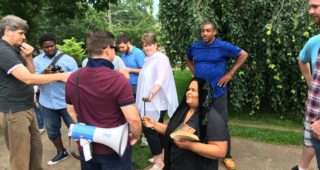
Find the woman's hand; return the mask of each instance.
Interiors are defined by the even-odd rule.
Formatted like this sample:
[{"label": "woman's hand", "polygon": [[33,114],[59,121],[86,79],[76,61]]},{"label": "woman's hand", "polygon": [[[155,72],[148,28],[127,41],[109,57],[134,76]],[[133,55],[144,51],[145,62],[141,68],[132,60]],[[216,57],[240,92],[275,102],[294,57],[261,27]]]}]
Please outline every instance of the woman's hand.
[{"label": "woman's hand", "polygon": [[142,100],[146,102],[151,102],[153,98],[155,95],[156,94],[151,92],[147,97],[143,97]]},{"label": "woman's hand", "polygon": [[179,148],[183,149],[190,150],[191,146],[194,142],[190,140],[182,139],[178,139],[180,140],[174,140],[174,142]]},{"label": "woman's hand", "polygon": [[142,122],[144,126],[152,129],[154,128],[156,121],[152,118],[148,116],[144,116]]}]

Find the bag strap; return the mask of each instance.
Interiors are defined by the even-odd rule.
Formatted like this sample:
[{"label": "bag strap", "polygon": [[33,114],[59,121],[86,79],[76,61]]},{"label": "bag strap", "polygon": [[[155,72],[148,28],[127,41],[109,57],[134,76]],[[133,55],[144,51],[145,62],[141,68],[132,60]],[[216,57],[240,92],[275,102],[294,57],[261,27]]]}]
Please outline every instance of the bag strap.
[{"label": "bag strap", "polygon": [[79,123],[79,114],[77,113],[79,112],[81,115],[80,102],[80,96],[79,92],[80,90],[79,86],[80,78],[81,69],[79,69],[77,73],[76,82],[76,104],[78,109],[78,112],[77,111],[76,114],[77,120]]},{"label": "bag strap", "polygon": [[[81,69],[79,69],[77,73],[76,82],[76,105],[78,109],[79,114],[80,112],[80,102],[79,87],[80,77]],[[75,158],[79,160],[84,160],[84,157],[83,157],[72,151],[71,150],[71,155]],[[69,150],[71,147],[71,137],[69,137]],[[78,121],[79,123],[79,117],[76,111],[77,122]]]},{"label": "bag strap", "polygon": [[58,55],[57,55],[50,65],[55,65],[58,61],[59,59],[60,61],[61,57],[66,53],[62,53],[62,52]]}]

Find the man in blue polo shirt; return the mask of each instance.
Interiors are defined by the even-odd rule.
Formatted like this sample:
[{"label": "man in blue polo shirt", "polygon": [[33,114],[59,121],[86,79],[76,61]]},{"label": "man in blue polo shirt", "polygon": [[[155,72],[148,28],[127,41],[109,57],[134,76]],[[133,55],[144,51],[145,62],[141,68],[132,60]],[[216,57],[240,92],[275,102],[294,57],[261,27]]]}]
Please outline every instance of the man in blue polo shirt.
[{"label": "man in blue polo shirt", "polygon": [[[201,39],[191,44],[188,48],[187,53],[185,57],[186,62],[189,68],[195,76],[209,80],[214,90],[214,106],[217,111],[221,114],[226,124],[228,123],[227,110],[227,83],[231,80],[233,76],[236,72],[246,60],[247,56],[246,52],[240,48],[231,44],[231,43],[215,38],[217,31],[214,23],[208,22],[201,26]],[[230,152],[231,148],[231,142],[229,136],[228,144],[228,148],[226,156],[223,161],[228,170],[235,169],[235,162],[232,160]],[[235,63],[227,73],[227,65],[229,59],[236,59]]]},{"label": "man in blue polo shirt", "polygon": [[131,41],[128,35],[124,34],[123,34],[121,35],[120,35],[117,41],[117,44],[120,52],[122,52],[121,56],[121,60],[122,59],[130,74],[130,84],[132,88],[134,96],[135,98],[138,79],[139,74],[142,67],[144,63],[145,55],[143,51],[136,47],[131,44]]},{"label": "man in blue polo shirt", "polygon": [[[67,158],[68,154],[62,143],[60,130],[61,126],[61,117],[65,123],[68,127],[73,122],[66,109],[65,96],[65,82],[55,82],[40,86],[40,93],[39,102],[41,105],[41,110],[49,139],[51,140],[57,150],[57,155],[47,162],[48,165],[53,165]],[[34,58],[35,71],[39,74],[44,73],[44,70],[62,53],[56,49],[56,40],[53,36],[49,35],[44,35],[40,37],[39,42],[40,47],[43,49],[44,53],[39,55]],[[61,58],[57,61],[55,65],[60,67],[64,72],[72,72],[78,69],[76,61],[73,58],[66,54],[62,54]]]}]

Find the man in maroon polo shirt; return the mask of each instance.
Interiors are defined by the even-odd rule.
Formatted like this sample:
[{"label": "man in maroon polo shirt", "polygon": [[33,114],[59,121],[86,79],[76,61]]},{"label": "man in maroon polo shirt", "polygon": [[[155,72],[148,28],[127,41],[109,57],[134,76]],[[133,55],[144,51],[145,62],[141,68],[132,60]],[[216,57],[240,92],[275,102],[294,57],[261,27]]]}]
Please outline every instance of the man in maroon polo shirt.
[{"label": "man in maroon polo shirt", "polygon": [[[114,66],[111,62],[115,56],[114,36],[112,33],[101,30],[97,30],[92,32],[88,33],[86,40],[86,47],[90,57],[87,64],[87,67],[80,69],[71,75],[66,84],[66,97],[67,109],[70,115],[75,122],[81,122],[90,125],[103,128],[113,128],[128,122],[131,135],[129,141],[131,145],[128,145],[124,155],[120,157],[109,147],[105,145],[97,143],[92,143],[92,159],[87,162],[81,159],[81,165],[82,169],[95,170],[106,169],[106,167],[112,167],[116,170],[131,169],[131,146],[137,142],[141,131],[141,121],[136,107],[134,103],[134,99],[130,85],[127,79],[120,73],[113,70]],[[76,86],[77,76],[79,80],[79,104],[77,103]],[[82,154],[80,149],[80,154]]]}]

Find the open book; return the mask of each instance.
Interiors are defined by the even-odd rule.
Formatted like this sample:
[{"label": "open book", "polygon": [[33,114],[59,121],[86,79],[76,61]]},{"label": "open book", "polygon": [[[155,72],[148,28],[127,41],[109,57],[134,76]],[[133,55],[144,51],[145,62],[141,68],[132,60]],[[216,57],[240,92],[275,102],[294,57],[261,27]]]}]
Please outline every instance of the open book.
[{"label": "open book", "polygon": [[199,140],[198,136],[197,136],[193,134],[196,130],[193,128],[184,123],[182,124],[174,131],[170,134],[170,137],[173,139],[185,139],[195,141],[199,141]]}]

